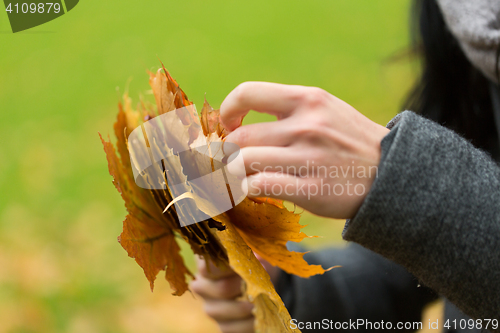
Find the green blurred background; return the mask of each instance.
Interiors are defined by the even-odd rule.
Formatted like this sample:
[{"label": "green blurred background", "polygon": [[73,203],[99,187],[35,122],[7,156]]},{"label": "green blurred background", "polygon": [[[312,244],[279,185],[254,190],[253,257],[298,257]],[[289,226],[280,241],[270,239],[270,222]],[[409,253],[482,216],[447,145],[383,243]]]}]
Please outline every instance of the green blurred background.
[{"label": "green blurred background", "polygon": [[[177,1],[83,0],[69,13],[51,22],[24,32],[12,34],[5,11],[0,14],[0,332],[212,332],[216,326],[201,314],[201,302],[189,294],[179,298],[171,297],[167,282],[160,275],[153,295],[141,270],[119,245],[115,238],[120,234],[125,211],[121,198],[111,183],[103,150],[97,133],[110,134],[121,96],[127,90],[136,102],[141,94],[150,99],[147,70],[156,70],[162,61],[190,98],[200,107],[205,96],[217,108],[226,95],[241,82],[251,80],[318,86],[345,100],[375,121],[384,124],[400,110],[401,101],[414,80],[416,69],[408,59],[389,60],[408,46],[409,0],[341,0],[209,1],[189,0]],[[308,246],[315,247],[339,241],[343,222],[324,220],[304,213],[305,232],[324,237],[307,240]],[[271,120],[260,114],[251,113],[246,122]],[[190,253],[184,254],[192,266]]]}]

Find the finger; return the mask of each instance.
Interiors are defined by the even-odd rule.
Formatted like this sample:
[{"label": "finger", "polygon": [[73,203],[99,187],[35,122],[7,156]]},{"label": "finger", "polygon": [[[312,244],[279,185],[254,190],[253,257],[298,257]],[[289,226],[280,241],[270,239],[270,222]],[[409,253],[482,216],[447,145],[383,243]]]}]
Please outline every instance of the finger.
[{"label": "finger", "polygon": [[[287,122],[286,118],[284,121],[252,124],[239,127],[226,136],[225,142],[230,142],[235,144],[240,148],[251,146],[288,146],[294,141],[294,134],[290,129],[294,125],[293,122]],[[224,153],[230,153],[225,150]]]},{"label": "finger", "polygon": [[[317,186],[314,182],[315,178],[301,178],[286,174],[280,174],[269,172],[263,172],[257,174],[251,175],[245,178],[242,183],[243,191],[248,191],[248,196],[259,197],[268,197],[290,201],[302,207],[306,206],[312,195],[312,194],[317,195],[319,194],[312,191],[313,184]],[[321,190],[319,187],[317,192]]]},{"label": "finger", "polygon": [[219,323],[219,327],[222,333],[254,333],[254,318],[248,318],[250,319],[234,321],[222,322]]},{"label": "finger", "polygon": [[245,82],[236,87],[225,99],[222,104],[220,110],[221,120],[227,130],[232,131],[241,125],[243,117],[251,110],[268,113],[268,114],[275,115],[280,119],[287,117],[299,105],[300,101],[304,94],[304,87],[264,82]]},{"label": "finger", "polygon": [[199,274],[206,278],[215,280],[232,276],[237,274],[229,267],[218,267],[208,260],[208,265],[206,260],[200,256],[196,256],[196,261]]},{"label": "finger", "polygon": [[232,174],[238,177],[255,174],[261,172],[273,172],[279,174],[279,175],[284,174],[307,176],[308,170],[304,160],[299,158],[297,152],[285,147],[248,147],[240,149],[237,158],[229,157],[229,162],[226,169]]},{"label": "finger", "polygon": [[279,274],[280,271],[278,267],[273,265],[257,253],[255,251],[254,254],[259,261],[262,265],[269,275],[273,284],[276,284],[278,280]]},{"label": "finger", "polygon": [[242,282],[241,278],[237,275],[217,280],[213,280],[205,278],[200,275],[197,275],[195,280],[192,281],[190,285],[192,290],[196,293],[202,297],[206,299],[232,299],[237,297],[242,294]]},{"label": "finger", "polygon": [[206,313],[211,317],[217,321],[228,321],[248,319],[253,317],[252,311],[253,307],[252,303],[245,301],[223,300],[214,300],[210,299],[205,301],[204,308]]}]

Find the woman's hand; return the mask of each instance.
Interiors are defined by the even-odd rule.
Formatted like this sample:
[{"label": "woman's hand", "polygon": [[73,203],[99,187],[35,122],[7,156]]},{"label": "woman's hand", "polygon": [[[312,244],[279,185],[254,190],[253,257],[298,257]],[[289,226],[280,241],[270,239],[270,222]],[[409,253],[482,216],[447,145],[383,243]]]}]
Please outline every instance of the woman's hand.
[{"label": "woman's hand", "polygon": [[[250,302],[237,300],[242,294],[242,279],[233,271],[229,268],[223,269],[217,268],[212,263],[208,269],[205,260],[197,257],[198,274],[196,275],[196,279],[191,282],[191,289],[203,298],[205,303],[204,306],[205,312],[217,322],[220,328],[223,333],[254,333],[254,317],[252,313],[253,306]],[[262,263],[270,275],[272,280],[276,281],[279,269],[260,259]]]},{"label": "woman's hand", "polygon": [[[247,82],[240,85],[229,94],[221,105],[221,119],[227,129],[232,132],[227,136],[226,141],[238,144],[242,158],[228,158],[235,162],[228,165],[229,172],[246,178],[242,186],[248,190],[248,195],[271,197],[290,201],[318,215],[335,218],[350,218],[354,216],[368,193],[375,178],[380,160],[380,142],[389,130],[371,121],[345,102],[318,88],[261,82]],[[242,119],[250,110],[276,115],[279,121],[241,126]]]}]

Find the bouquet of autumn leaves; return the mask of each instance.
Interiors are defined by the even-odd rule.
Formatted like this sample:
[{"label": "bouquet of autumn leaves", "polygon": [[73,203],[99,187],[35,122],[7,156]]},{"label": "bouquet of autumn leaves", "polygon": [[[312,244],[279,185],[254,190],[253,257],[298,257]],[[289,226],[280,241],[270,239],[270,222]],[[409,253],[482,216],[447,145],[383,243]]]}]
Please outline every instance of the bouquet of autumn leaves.
[{"label": "bouquet of autumn leaves", "polygon": [[[180,222],[178,212],[173,203],[180,199],[187,200],[191,199],[174,191],[168,185],[168,177],[163,173],[166,189],[150,189],[139,186],[135,182],[128,138],[132,131],[155,117],[193,105],[170,74],[164,68],[156,73],[151,73],[149,82],[156,100],[156,106],[140,103],[137,110],[133,110],[130,98],[125,95],[123,104],[119,103],[119,110],[114,129],[117,138],[116,150],[112,143],[101,138],[114,184],[124,200],[128,214],[123,223],[123,231],[118,240],[127,253],[142,267],[152,289],[157,275],[163,269],[174,295],[180,296],[188,290],[188,279],[195,277],[184,264],[177,241],[184,241],[189,244],[193,252],[220,267],[230,267],[243,279],[242,298],[254,303],[255,327],[257,332],[298,332],[290,328],[290,315],[275,290],[269,276],[254,253],[290,274],[306,277],[326,272],[321,266],[307,264],[301,253],[287,251],[286,241],[299,242],[307,236],[301,231],[302,226],[298,223],[300,216],[287,210],[280,201],[269,199],[255,199],[245,198],[230,210],[201,222],[183,226]],[[184,131],[191,140],[210,138],[210,142],[223,142],[226,132],[219,119],[219,111],[214,109],[205,101],[199,119],[184,117],[175,130]],[[154,145],[165,145],[168,143],[155,141]]]}]

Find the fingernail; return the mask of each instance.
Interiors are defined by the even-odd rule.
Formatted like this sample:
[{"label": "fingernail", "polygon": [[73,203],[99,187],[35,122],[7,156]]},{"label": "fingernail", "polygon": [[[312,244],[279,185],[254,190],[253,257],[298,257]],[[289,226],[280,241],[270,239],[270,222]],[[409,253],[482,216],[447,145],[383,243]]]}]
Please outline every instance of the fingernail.
[{"label": "fingernail", "polygon": [[241,154],[239,150],[228,157],[227,169],[230,174],[239,178],[240,177],[245,177],[246,173],[245,166],[242,154]]},{"label": "fingernail", "polygon": [[240,147],[235,143],[228,141],[226,137],[226,139],[222,145],[222,150],[224,154],[224,155],[228,156],[240,150]]}]

